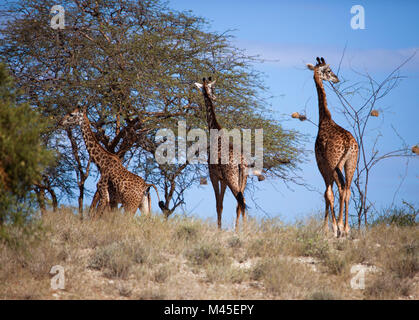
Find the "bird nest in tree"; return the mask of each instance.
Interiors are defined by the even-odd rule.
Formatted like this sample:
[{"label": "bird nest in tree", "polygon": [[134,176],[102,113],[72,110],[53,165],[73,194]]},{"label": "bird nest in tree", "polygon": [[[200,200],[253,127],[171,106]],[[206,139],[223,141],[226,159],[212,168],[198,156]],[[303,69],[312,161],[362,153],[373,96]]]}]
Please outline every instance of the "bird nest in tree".
[{"label": "bird nest in tree", "polygon": [[307,120],[307,117],[305,115],[301,115],[297,112],[295,112],[291,114],[291,117],[297,119],[301,120],[299,121],[303,121]]},{"label": "bird nest in tree", "polygon": [[265,176],[263,175],[259,175],[258,177],[258,181],[264,181],[265,180]]},{"label": "bird nest in tree", "polygon": [[419,146],[415,145],[416,146],[413,146],[411,150],[412,150],[412,152],[418,155],[419,155]]},{"label": "bird nest in tree", "polygon": [[205,177],[201,177],[200,180],[200,185],[207,185],[208,183],[207,182],[207,178]]},{"label": "bird nest in tree", "polygon": [[379,111],[377,110],[372,110],[370,114],[371,116],[378,117],[379,115]]},{"label": "bird nest in tree", "polygon": [[265,170],[259,171],[261,170],[254,169],[253,171],[253,175],[257,176],[258,177],[258,181],[263,181],[265,180],[265,176],[262,174],[264,171]]}]

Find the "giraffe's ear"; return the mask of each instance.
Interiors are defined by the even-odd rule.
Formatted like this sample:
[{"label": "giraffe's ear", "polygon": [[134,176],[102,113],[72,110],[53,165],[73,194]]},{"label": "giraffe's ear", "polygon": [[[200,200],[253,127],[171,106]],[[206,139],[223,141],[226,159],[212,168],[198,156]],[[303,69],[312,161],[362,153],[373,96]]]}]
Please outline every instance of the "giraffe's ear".
[{"label": "giraffe's ear", "polygon": [[311,64],[307,64],[307,68],[311,70],[314,70],[314,65]]},{"label": "giraffe's ear", "polygon": [[198,89],[202,89],[203,87],[203,85],[197,82],[194,83],[195,85]]}]

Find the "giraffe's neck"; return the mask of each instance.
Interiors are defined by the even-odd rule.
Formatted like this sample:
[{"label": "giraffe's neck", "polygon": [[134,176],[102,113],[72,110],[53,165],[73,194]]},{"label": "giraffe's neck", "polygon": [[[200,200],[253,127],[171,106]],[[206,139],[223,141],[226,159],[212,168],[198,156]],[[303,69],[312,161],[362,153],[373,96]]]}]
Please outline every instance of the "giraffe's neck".
[{"label": "giraffe's neck", "polygon": [[206,92],[204,92],[204,97],[206,109],[206,113],[208,126],[209,129],[216,129],[220,130],[222,129],[221,127],[217,121],[214,109],[213,101],[210,98]]},{"label": "giraffe's neck", "polygon": [[110,166],[113,161],[113,156],[104,149],[99,143],[93,133],[91,129],[90,122],[85,113],[83,116],[83,121],[81,125],[82,134],[84,139],[87,150],[93,161],[98,167],[101,172],[106,168]]},{"label": "giraffe's neck", "polygon": [[327,102],[326,95],[323,83],[318,74],[315,71],[314,75],[314,79],[316,86],[318,96],[319,116],[319,124],[324,120],[331,120],[331,114],[327,106]]}]

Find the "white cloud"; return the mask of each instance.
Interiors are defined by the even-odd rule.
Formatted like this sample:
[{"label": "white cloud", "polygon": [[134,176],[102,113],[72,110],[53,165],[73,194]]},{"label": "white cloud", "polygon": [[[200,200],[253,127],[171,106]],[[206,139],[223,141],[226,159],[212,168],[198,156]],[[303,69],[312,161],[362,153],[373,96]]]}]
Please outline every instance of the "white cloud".
[{"label": "white cloud", "polygon": [[[335,66],[339,64],[344,48],[330,47],[310,45],[300,45],[296,44],[286,45],[270,43],[243,41],[237,41],[236,45],[241,48],[246,49],[246,52],[251,55],[257,55],[261,58],[266,60],[266,63],[279,68],[305,68],[305,63],[316,63],[315,58],[323,56],[327,62]],[[374,49],[361,49],[347,48],[342,63],[341,68],[354,68],[358,70],[379,71],[388,71],[393,70],[413,54],[417,52],[415,56],[404,66],[404,69],[415,72],[419,70],[419,48],[383,49],[378,48]]]}]

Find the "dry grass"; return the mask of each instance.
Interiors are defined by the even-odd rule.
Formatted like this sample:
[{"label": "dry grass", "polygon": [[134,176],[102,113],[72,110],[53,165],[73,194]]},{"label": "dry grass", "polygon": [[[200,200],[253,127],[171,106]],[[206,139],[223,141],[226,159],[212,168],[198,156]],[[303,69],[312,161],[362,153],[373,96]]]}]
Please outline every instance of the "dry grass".
[{"label": "dry grass", "polygon": [[[70,212],[65,210],[59,213],[49,213],[42,219],[43,231],[30,238],[25,238],[17,232],[14,236],[19,246],[11,247],[0,243],[0,298],[5,299],[316,299],[419,299],[418,289],[419,233],[417,227],[402,227],[377,225],[367,231],[354,231],[349,239],[339,240],[323,235],[320,221],[314,218],[292,225],[284,225],[279,220],[249,221],[245,229],[237,233],[227,230],[219,231],[214,224],[191,218],[174,217],[167,221],[160,216],[129,218],[115,211],[96,221],[81,221]],[[366,271],[365,290],[351,289],[351,267],[357,264],[376,268],[376,272]],[[55,264],[65,267],[65,290],[52,290],[50,270]]]}]

